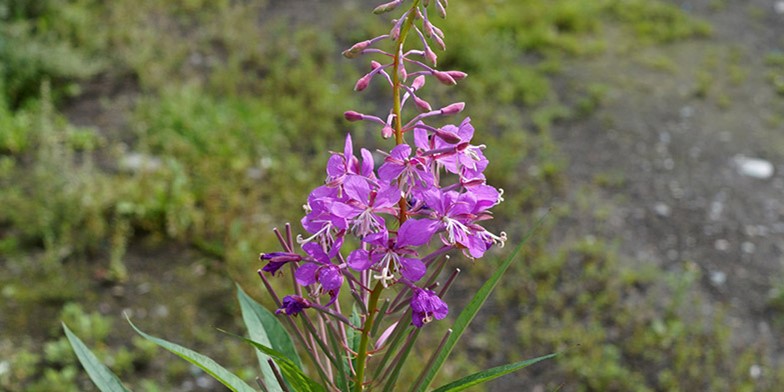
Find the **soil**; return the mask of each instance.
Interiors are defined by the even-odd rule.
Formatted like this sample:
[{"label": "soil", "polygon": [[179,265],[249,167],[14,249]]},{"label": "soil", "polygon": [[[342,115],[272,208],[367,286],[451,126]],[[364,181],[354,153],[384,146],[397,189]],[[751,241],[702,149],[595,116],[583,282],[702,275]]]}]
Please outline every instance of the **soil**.
[{"label": "soil", "polygon": [[[570,163],[567,176],[570,189],[595,181],[598,175],[622,176],[621,184],[604,190],[603,197],[616,205],[603,230],[612,238],[621,238],[621,258],[639,263],[652,263],[677,272],[694,264],[701,272],[700,290],[712,303],[728,307],[736,345],[745,346],[753,343],[768,347],[772,355],[784,360],[784,340],[770,307],[771,290],[784,284],[784,139],[784,124],[774,118],[782,113],[784,102],[775,92],[768,79],[764,57],[784,47],[784,14],[774,12],[774,1],[727,2],[717,9],[710,0],[675,2],[692,15],[710,22],[714,30],[709,38],[644,49],[611,50],[602,57],[572,65],[563,77],[569,80],[591,80],[614,86],[599,111],[588,120],[554,127],[555,138]],[[742,174],[738,162],[738,157],[761,158],[773,164],[774,174],[765,180]],[[675,69],[664,71],[643,65],[641,59],[651,56],[669,58]],[[711,81],[706,93],[700,93],[697,78],[713,66]],[[733,56],[737,56],[742,80],[728,81]],[[590,221],[578,230],[589,235],[597,230]]]}]

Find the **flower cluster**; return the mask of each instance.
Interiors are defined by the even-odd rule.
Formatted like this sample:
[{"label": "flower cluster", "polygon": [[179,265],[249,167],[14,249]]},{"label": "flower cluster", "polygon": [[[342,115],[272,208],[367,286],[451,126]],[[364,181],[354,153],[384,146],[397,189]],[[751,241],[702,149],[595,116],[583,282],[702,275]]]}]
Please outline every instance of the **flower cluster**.
[{"label": "flower cluster", "polygon": [[[357,81],[354,89],[362,91],[374,80],[379,79],[393,89],[393,107],[384,118],[352,111],[344,113],[348,121],[366,121],[379,126],[383,138],[395,136],[397,143],[390,151],[377,151],[384,158],[378,167],[371,152],[363,147],[356,156],[350,134],[346,137],[343,152],[332,152],[327,162],[325,183],[310,192],[301,224],[309,236],[297,236],[303,254],[294,253],[291,238],[282,242],[286,251],[262,254],[261,259],[269,262],[262,269],[272,275],[287,263],[293,263],[296,283],[305,288],[308,299],[299,294],[285,297],[278,312],[293,315],[319,304],[318,308],[326,309],[335,304],[342,287],[347,285],[356,299],[364,300],[376,280],[384,289],[399,283],[403,291],[410,290],[411,322],[418,327],[431,320],[444,318],[449,310],[436,292],[420,285],[429,270],[451,250],[458,249],[469,259],[480,258],[494,243],[502,247],[507,236],[493,234],[479,224],[491,217],[490,209],[502,200],[502,192],[487,184],[483,173],[489,162],[483,153],[485,146],[471,144],[475,129],[467,117],[459,125],[431,126],[424,122],[428,118],[458,114],[466,107],[463,102],[453,103],[436,110],[419,93],[429,77],[451,86],[468,75],[459,71],[440,71],[435,69],[437,57],[429,45],[429,39],[444,49],[443,33],[428,20],[427,1],[420,5],[416,2],[394,25],[389,33],[354,45],[343,54],[350,58],[371,54],[387,59],[388,63],[370,61],[371,70]],[[396,44],[394,53],[376,47],[387,41],[400,42],[400,36],[411,29],[415,31],[424,48],[402,52],[403,44]],[[389,11],[404,3],[400,0],[378,6],[377,12]],[[403,110],[409,107],[416,112],[405,124],[401,119]],[[355,249],[344,249],[349,236],[355,237],[360,245]],[[446,1],[436,1],[436,9],[444,16]],[[413,144],[406,143],[405,136],[413,140]]]}]

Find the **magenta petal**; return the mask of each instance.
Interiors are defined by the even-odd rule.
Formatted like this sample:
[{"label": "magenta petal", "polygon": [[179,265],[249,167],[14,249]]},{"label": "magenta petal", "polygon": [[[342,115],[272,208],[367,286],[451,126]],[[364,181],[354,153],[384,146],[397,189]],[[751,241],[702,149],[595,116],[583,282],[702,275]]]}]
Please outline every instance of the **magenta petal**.
[{"label": "magenta petal", "polygon": [[351,252],[347,259],[347,263],[349,267],[357,271],[364,271],[370,268],[373,264],[368,251],[361,249],[356,250]]},{"label": "magenta petal", "polygon": [[344,148],[344,156],[347,163],[352,155],[353,157],[353,146],[351,137],[349,132],[346,137]]},{"label": "magenta petal", "polygon": [[374,161],[372,155],[368,149],[361,149],[361,153],[363,160],[361,169],[359,174],[366,177],[372,177],[373,173],[374,165]]},{"label": "magenta petal", "polygon": [[390,182],[398,178],[405,168],[405,166],[397,163],[391,162],[386,162],[382,164],[378,171],[379,177],[382,181]]},{"label": "magenta petal", "polygon": [[344,203],[336,202],[331,205],[331,213],[341,218],[346,219],[351,219],[355,217],[361,213],[363,209],[349,205]]},{"label": "magenta petal", "polygon": [[336,154],[332,154],[328,160],[326,168],[327,175],[332,178],[333,177],[338,177],[346,173],[346,168],[344,159],[340,156]]},{"label": "magenta petal", "polygon": [[362,177],[353,175],[344,180],[344,190],[347,195],[353,200],[358,201],[366,206],[369,200],[370,187],[367,180]]},{"label": "magenta petal", "polygon": [[339,289],[343,282],[343,276],[340,271],[340,269],[333,265],[323,266],[319,272],[318,280],[322,285],[323,288],[330,291]]},{"label": "magenta petal", "polygon": [[397,204],[401,197],[401,193],[400,189],[394,186],[386,186],[380,190],[375,199],[373,207],[378,208],[391,207]]},{"label": "magenta petal", "polygon": [[295,273],[295,277],[298,284],[304,286],[316,283],[316,272],[320,266],[320,265],[313,263],[304,263],[298,268]]},{"label": "magenta petal", "polygon": [[400,144],[393,148],[390,152],[390,156],[399,160],[404,161],[410,156],[411,151],[411,147],[406,144]]},{"label": "magenta petal", "polygon": [[398,231],[397,244],[398,247],[413,246],[420,246],[428,243],[433,235],[439,229],[439,223],[435,221],[427,219],[416,220],[414,219],[407,219],[400,227]]},{"label": "magenta petal", "polygon": [[427,130],[420,128],[415,128],[413,132],[414,132],[414,136],[415,144],[418,148],[426,151],[430,149]]},{"label": "magenta petal", "polygon": [[401,258],[401,262],[402,266],[401,270],[402,276],[414,282],[419,280],[426,274],[427,268],[421,260],[412,258]]}]

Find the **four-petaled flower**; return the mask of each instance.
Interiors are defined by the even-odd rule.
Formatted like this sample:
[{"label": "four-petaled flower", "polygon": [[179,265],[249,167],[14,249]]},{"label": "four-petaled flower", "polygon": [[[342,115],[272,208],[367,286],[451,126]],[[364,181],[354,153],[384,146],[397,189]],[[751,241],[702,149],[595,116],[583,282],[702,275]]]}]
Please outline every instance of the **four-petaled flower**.
[{"label": "four-petaled flower", "polygon": [[412,311],[412,322],[417,327],[421,327],[434,319],[440,320],[446,317],[448,313],[448,305],[434,292],[427,289],[413,288],[413,295],[410,304]]}]

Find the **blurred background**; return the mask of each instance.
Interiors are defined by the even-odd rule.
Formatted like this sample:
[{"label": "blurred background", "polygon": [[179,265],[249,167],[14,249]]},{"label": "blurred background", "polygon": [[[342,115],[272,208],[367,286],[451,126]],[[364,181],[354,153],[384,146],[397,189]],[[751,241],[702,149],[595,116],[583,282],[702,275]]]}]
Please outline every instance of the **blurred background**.
[{"label": "blurred background", "polygon": [[[774,0],[453,0],[442,26],[448,50],[439,54],[440,68],[465,70],[470,76],[452,89],[430,84],[423,94],[435,105],[464,100],[477,131],[475,141],[487,145],[489,183],[506,190],[489,228],[508,231],[513,246],[547,210],[551,211],[457,348],[436,385],[483,368],[558,351],[562,356],[505,377],[486,388],[495,391],[776,391],[784,382],[784,3]],[[387,32],[389,16],[372,16],[374,2],[354,0],[0,0],[0,391],[84,391],[92,388],[62,334],[63,320],[132,388],[147,391],[221,390],[208,376],[135,336],[123,318],[124,311],[144,330],[204,352],[251,381],[255,375],[253,350],[216,330],[243,331],[235,298],[235,282],[270,307],[257,279],[258,253],[279,249],[270,228],[291,221],[296,232],[308,191],[322,182],[328,150],[340,150],[347,130],[358,144],[389,148],[373,127],[344,121],[343,111],[386,112],[388,97],[380,84],[360,94],[352,92],[353,82],[365,72],[368,59],[346,60],[339,53],[355,42]],[[464,272],[448,297],[453,317],[511,247],[496,249],[476,264],[454,258]],[[450,323],[443,322],[427,326],[435,340]],[[418,357],[426,357],[430,346],[420,345]]]}]

